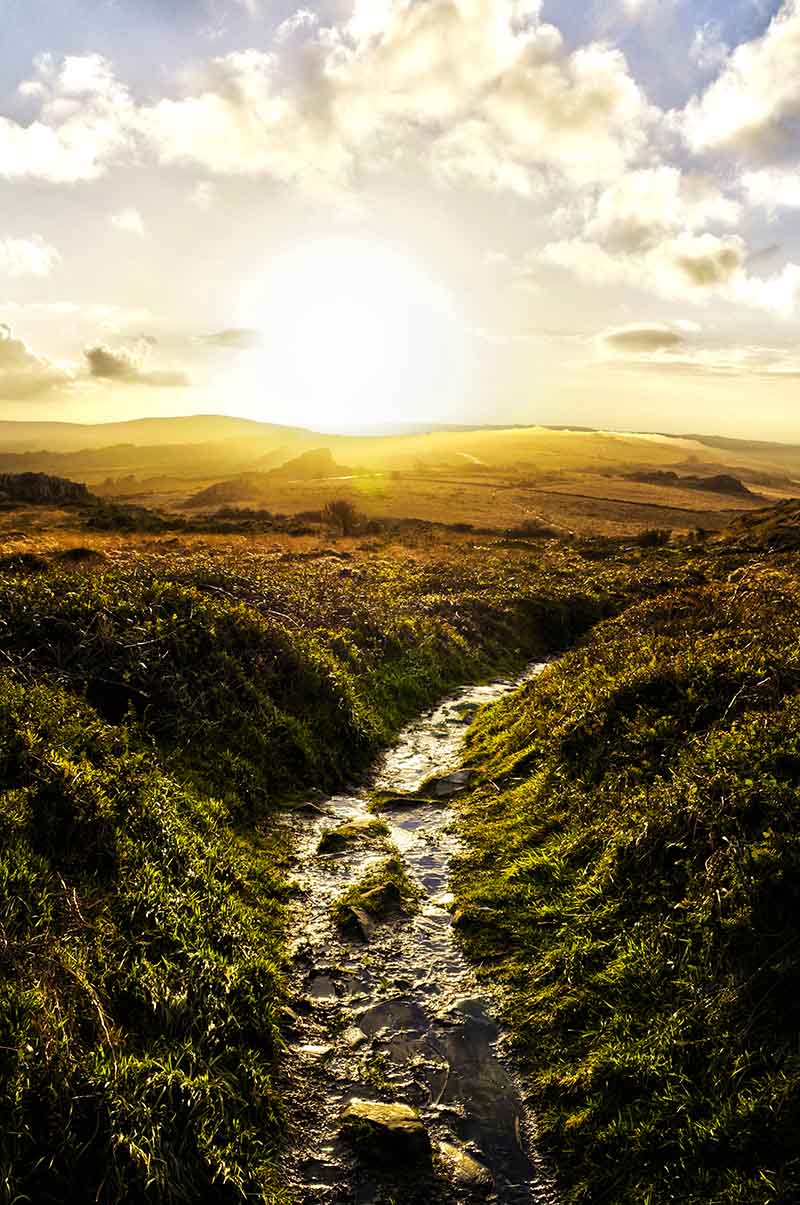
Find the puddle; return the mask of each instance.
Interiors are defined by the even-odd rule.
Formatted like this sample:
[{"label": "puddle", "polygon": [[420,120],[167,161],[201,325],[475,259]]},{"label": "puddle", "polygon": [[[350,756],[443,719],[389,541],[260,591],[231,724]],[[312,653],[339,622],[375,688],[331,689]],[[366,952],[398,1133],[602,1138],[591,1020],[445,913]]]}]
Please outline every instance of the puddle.
[{"label": "puddle", "polygon": [[[301,826],[295,875],[302,892],[295,919],[293,985],[297,1014],[289,1040],[295,1134],[302,1136],[287,1158],[287,1186],[301,1205],[368,1205],[386,1199],[338,1138],[338,1114],[352,1096],[406,1104],[418,1109],[436,1147],[459,1147],[490,1171],[494,1189],[461,1187],[441,1198],[456,1205],[478,1200],[507,1205],[557,1205],[553,1182],[535,1149],[533,1121],[512,1068],[502,1056],[502,1032],[491,1003],[455,940],[450,913],[449,870],[458,845],[448,798],[434,803],[404,800],[383,816],[410,876],[423,890],[419,915],[374,925],[367,943],[345,940],[331,922],[330,908],[340,894],[386,854],[386,850],[359,842],[340,853],[318,854],[320,836],[340,822],[368,817],[366,792],[338,795],[320,805],[320,813],[293,814],[293,827]],[[456,770],[466,727],[479,707],[498,699],[544,669],[539,663],[521,677],[463,689],[404,729],[394,748],[379,761],[370,785],[375,789],[413,794],[425,780]]]}]

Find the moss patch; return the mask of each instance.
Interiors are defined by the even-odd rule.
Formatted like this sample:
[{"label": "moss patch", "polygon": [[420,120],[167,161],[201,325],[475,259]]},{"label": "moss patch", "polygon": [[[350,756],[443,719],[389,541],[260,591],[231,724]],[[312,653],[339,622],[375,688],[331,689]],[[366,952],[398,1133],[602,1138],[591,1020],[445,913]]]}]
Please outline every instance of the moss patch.
[{"label": "moss patch", "polygon": [[409,877],[401,860],[395,856],[376,864],[356,883],[340,896],[333,908],[334,921],[339,925],[348,924],[352,908],[357,908],[378,919],[384,919],[397,914],[413,915],[418,911],[421,897],[420,891]]}]

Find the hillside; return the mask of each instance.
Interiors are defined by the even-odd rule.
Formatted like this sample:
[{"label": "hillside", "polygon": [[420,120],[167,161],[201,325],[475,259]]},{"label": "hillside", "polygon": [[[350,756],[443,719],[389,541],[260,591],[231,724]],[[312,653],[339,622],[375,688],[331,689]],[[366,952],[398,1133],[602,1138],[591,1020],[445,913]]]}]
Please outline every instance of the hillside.
[{"label": "hillside", "polygon": [[219,443],[230,440],[237,441],[260,439],[291,441],[293,437],[305,435],[300,429],[289,428],[220,414],[139,419],[96,424],[0,421],[0,449],[18,452],[31,451],[71,452],[110,447],[123,444],[154,447],[166,445]]},{"label": "hillside", "polygon": [[800,600],[797,559],[773,566],[761,556],[740,560],[734,573],[710,559],[688,571],[684,582],[604,624],[517,695],[483,714],[471,736],[469,764],[480,783],[461,811],[466,851],[456,877],[460,930],[488,982],[500,986],[543,1142],[555,1160],[568,1202],[679,1202],[683,1205],[770,1205],[800,1200],[797,1128],[800,1117],[800,951],[797,919],[800,902],[800,808],[797,790],[800,742]]},{"label": "hillside", "polygon": [[669,487],[698,490],[741,497],[753,497],[753,493],[736,475],[719,473],[706,476],[689,475],[683,476],[673,470],[640,470],[627,475],[629,479],[647,484],[661,485]]},{"label": "hillside", "polygon": [[800,549],[800,500],[791,499],[774,506],[752,511],[737,518],[719,535],[722,542],[731,543],[742,549],[769,551],[792,551]]},{"label": "hillside", "polygon": [[0,503],[26,503],[61,506],[88,506],[98,501],[82,484],[61,478],[38,473],[7,474],[0,472]]},{"label": "hillside", "polygon": [[187,509],[205,509],[245,502],[267,500],[275,485],[282,482],[293,483],[316,480],[335,479],[351,475],[351,470],[337,464],[330,449],[325,448],[309,450],[266,472],[242,474],[232,479],[216,483],[188,497],[182,505]]}]

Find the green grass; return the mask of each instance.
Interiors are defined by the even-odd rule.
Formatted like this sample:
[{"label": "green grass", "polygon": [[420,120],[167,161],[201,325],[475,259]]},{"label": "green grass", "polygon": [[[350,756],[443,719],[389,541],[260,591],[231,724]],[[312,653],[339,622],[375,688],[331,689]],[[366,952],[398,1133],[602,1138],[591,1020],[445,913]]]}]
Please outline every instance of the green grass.
[{"label": "green grass", "polygon": [[0,1150],[0,1182],[5,1200],[110,1200],[200,1200],[214,1184],[214,1200],[230,1201],[269,1191],[279,1115],[272,1077],[278,1041],[274,1015],[281,995],[277,957],[281,888],[272,869],[274,849],[254,841],[243,851],[219,802],[198,795],[161,771],[148,754],[130,749],[127,732],[112,728],[59,689],[0,681],[0,961],[0,1111],[4,1119]]},{"label": "green grass", "polygon": [[789,560],[719,574],[719,581],[669,592],[601,625],[535,682],[482,714],[472,732],[470,758],[483,784],[461,805],[467,847],[455,883],[468,948],[503,992],[506,1016],[524,1064],[543,1143],[552,1151],[568,1201],[756,1205],[800,1200],[800,582]]},{"label": "green grass", "polygon": [[[403,556],[377,551],[353,563],[261,555],[245,548],[229,554],[145,548],[97,563],[45,560],[35,575],[16,565],[0,572],[0,965],[0,1196],[10,1201],[213,1202],[281,1200],[277,1163],[282,1130],[279,1072],[286,853],[274,805],[313,786],[332,789],[362,771],[405,721],[453,685],[559,645],[620,604],[626,571],[603,564],[587,574],[578,555],[441,548]],[[654,564],[649,580],[657,590],[675,571]]]},{"label": "green grass", "polygon": [[401,860],[396,856],[391,856],[374,865],[356,882],[339,897],[333,907],[333,917],[336,924],[341,926],[348,922],[351,908],[357,908],[378,919],[384,919],[395,914],[412,915],[419,911],[421,892],[409,877]]}]

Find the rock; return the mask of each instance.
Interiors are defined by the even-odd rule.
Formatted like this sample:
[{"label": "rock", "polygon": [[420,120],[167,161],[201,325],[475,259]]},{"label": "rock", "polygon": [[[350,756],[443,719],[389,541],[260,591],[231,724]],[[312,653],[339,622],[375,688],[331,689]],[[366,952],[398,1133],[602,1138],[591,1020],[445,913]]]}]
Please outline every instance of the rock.
[{"label": "rock", "polygon": [[36,504],[72,505],[85,506],[99,503],[98,499],[88,491],[85,485],[66,479],[41,473],[26,472],[19,474],[0,474],[0,488],[9,500],[16,502],[26,502]]},{"label": "rock", "polygon": [[440,1143],[439,1152],[448,1174],[455,1187],[463,1191],[484,1195],[488,1194],[494,1186],[493,1177],[487,1168],[463,1149],[447,1143]]},{"label": "rock", "polygon": [[330,1055],[334,1048],[330,1045],[303,1044],[292,1048],[297,1053],[312,1059],[322,1059]]},{"label": "rock", "polygon": [[323,808],[312,802],[308,801],[304,801],[293,806],[291,810],[302,815],[317,816],[321,816],[326,814]]},{"label": "rock", "polygon": [[311,982],[310,989],[310,997],[315,1000],[336,999],[336,990],[333,980],[328,976],[324,974],[315,974]]},{"label": "rock", "polygon": [[359,1027],[353,1026],[344,1031],[343,1039],[350,1048],[354,1049],[361,1045],[368,1040],[366,1034]]},{"label": "rock", "polygon": [[399,811],[407,809],[414,809],[430,805],[430,800],[413,794],[385,793],[375,798],[370,806],[376,811]]},{"label": "rock", "polygon": [[319,842],[318,849],[319,853],[328,853],[341,851],[354,841],[364,839],[369,840],[385,836],[387,831],[385,823],[377,819],[369,817],[359,817],[346,822],[331,830],[325,832]]},{"label": "rock", "polygon": [[352,1099],[341,1113],[341,1132],[362,1157],[376,1163],[394,1165],[399,1162],[430,1166],[432,1154],[430,1138],[418,1112],[410,1106]]},{"label": "rock", "polygon": [[469,910],[462,908],[457,908],[451,912],[451,925],[456,928],[466,928],[477,925],[480,919],[479,914],[483,914],[488,918],[493,915],[494,910],[488,907],[479,907],[473,905]]},{"label": "rock", "polygon": [[432,785],[435,796],[439,798],[448,797],[466,789],[472,776],[472,772],[468,770],[460,770],[434,781]]},{"label": "rock", "polygon": [[396,883],[389,881],[363,894],[361,898],[364,909],[371,915],[383,916],[403,910],[402,893]]},{"label": "rock", "polygon": [[338,926],[345,935],[358,938],[364,942],[368,942],[374,927],[374,923],[368,913],[361,908],[348,905],[341,910],[338,920]]}]

